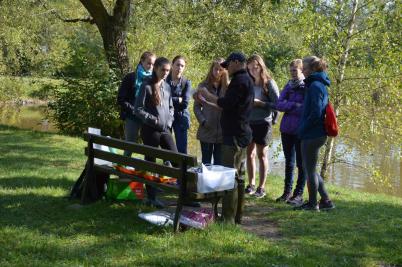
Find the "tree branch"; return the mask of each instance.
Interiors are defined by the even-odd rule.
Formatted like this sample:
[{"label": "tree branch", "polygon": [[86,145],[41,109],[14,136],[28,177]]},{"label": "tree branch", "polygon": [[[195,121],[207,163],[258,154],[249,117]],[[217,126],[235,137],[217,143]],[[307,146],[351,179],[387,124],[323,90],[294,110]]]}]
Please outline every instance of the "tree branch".
[{"label": "tree branch", "polygon": [[94,20],[94,21],[98,26],[99,30],[103,29],[107,26],[110,16],[108,13],[101,0],[80,0],[80,1],[85,8],[86,8],[90,15]]}]

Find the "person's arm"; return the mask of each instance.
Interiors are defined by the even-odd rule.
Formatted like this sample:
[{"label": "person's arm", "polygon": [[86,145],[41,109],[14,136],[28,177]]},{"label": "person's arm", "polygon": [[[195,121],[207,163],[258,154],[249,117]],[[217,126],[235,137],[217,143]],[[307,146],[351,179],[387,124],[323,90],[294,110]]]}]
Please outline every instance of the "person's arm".
[{"label": "person's arm", "polygon": [[230,109],[228,110],[235,109],[238,105],[241,98],[242,100],[242,96],[247,89],[246,89],[244,84],[240,84],[239,87],[234,90],[227,90],[225,96],[218,99],[217,98],[216,104],[223,109]]},{"label": "person's arm", "polygon": [[173,123],[174,117],[174,107],[172,97],[170,94],[169,101],[169,113],[170,117],[169,115],[168,127],[171,128]]},{"label": "person's arm", "polygon": [[307,118],[304,121],[303,125],[300,125],[299,131],[299,135],[300,134],[304,133],[305,130],[310,128],[314,126],[315,124],[319,123],[322,118],[321,117],[321,108],[323,104],[324,98],[324,96],[321,90],[317,85],[313,83],[307,91],[307,93],[306,97],[309,101],[305,103],[308,103],[308,107],[306,106],[308,110]]},{"label": "person's arm", "polygon": [[123,110],[124,111],[130,114],[135,114],[135,108],[132,104],[127,101],[129,98],[128,94],[130,93],[130,88],[134,86],[134,80],[132,74],[127,74],[123,79],[118,90],[117,103]]},{"label": "person's arm", "polygon": [[279,97],[279,90],[277,85],[275,81],[273,80],[272,79],[269,83],[268,88],[268,101],[266,102],[264,107],[267,109],[271,109],[275,108],[276,105]]},{"label": "person's arm", "polygon": [[289,84],[288,83],[282,91],[279,97],[276,105],[274,109],[275,109],[279,111],[290,113],[294,113],[299,114],[301,111],[303,105],[300,103],[298,103],[293,101],[289,101],[289,95],[288,95],[291,88]]},{"label": "person's arm", "polygon": [[187,80],[184,88],[181,94],[181,96],[182,97],[178,98],[178,102],[177,104],[179,108],[183,110],[188,108],[189,102],[190,102],[191,94],[191,81],[189,80]]},{"label": "person's arm", "polygon": [[[206,119],[203,113],[203,108],[201,102],[199,100],[195,100],[197,101],[194,101],[193,110],[197,120],[200,125],[203,125],[206,121]],[[198,98],[198,96],[195,96],[195,98]]]},{"label": "person's arm", "polygon": [[148,90],[148,86],[144,86],[144,83],[141,87],[140,93],[136,99],[135,106],[135,115],[139,118],[146,124],[154,127],[157,126],[158,122],[158,118],[155,116],[146,111],[145,107],[145,103]]}]

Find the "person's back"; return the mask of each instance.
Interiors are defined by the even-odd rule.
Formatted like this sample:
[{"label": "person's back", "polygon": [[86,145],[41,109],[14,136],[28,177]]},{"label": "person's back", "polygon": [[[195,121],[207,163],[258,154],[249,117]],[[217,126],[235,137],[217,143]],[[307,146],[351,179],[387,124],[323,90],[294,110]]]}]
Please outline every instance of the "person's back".
[{"label": "person's back", "polygon": [[326,87],[330,85],[330,80],[325,72],[315,72],[305,79],[306,87],[307,87],[306,94],[304,101],[304,108],[299,127],[298,132],[300,139],[311,139],[319,137],[326,136],[324,124],[325,108],[328,103],[328,93]]},{"label": "person's back", "polygon": [[252,108],[253,108],[254,93],[252,79],[244,68],[233,73],[232,79],[228,87],[228,89],[224,97],[218,99],[217,103],[222,109],[221,124],[223,136],[223,143],[229,145],[233,145],[233,138],[234,136],[241,147],[246,147],[251,140],[251,130],[249,124],[249,120]]}]

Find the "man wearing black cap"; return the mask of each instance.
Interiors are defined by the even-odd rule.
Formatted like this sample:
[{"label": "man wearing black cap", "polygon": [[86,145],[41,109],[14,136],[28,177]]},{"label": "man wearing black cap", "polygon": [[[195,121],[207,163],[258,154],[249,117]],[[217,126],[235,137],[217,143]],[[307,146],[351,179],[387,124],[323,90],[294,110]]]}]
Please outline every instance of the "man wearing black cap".
[{"label": "man wearing black cap", "polygon": [[222,213],[224,220],[230,223],[241,223],[241,219],[244,205],[244,180],[246,153],[246,149],[252,139],[252,133],[249,124],[249,118],[251,110],[253,106],[254,96],[253,83],[246,69],[246,58],[244,54],[240,52],[234,52],[220,65],[227,69],[231,79],[229,86],[224,97],[219,98],[204,89],[199,90],[200,95],[199,100],[208,104],[215,104],[222,109],[221,124],[223,136],[222,157],[222,165],[229,167],[237,168],[237,178],[238,190],[226,195],[223,200],[222,207]]}]

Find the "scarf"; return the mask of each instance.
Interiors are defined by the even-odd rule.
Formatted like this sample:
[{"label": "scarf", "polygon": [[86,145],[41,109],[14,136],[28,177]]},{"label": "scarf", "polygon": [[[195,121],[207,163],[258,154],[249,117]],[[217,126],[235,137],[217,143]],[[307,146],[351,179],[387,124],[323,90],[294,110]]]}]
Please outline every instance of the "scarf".
[{"label": "scarf", "polygon": [[304,78],[305,80],[304,76],[299,79],[293,79],[289,80],[289,84],[293,90],[294,89],[295,89],[301,86],[302,85],[304,85]]},{"label": "scarf", "polygon": [[144,79],[144,78],[149,77],[152,75],[152,71],[153,70],[147,71],[143,68],[142,64],[138,64],[136,71],[135,92],[135,94],[136,98],[139,94],[142,83]]}]

